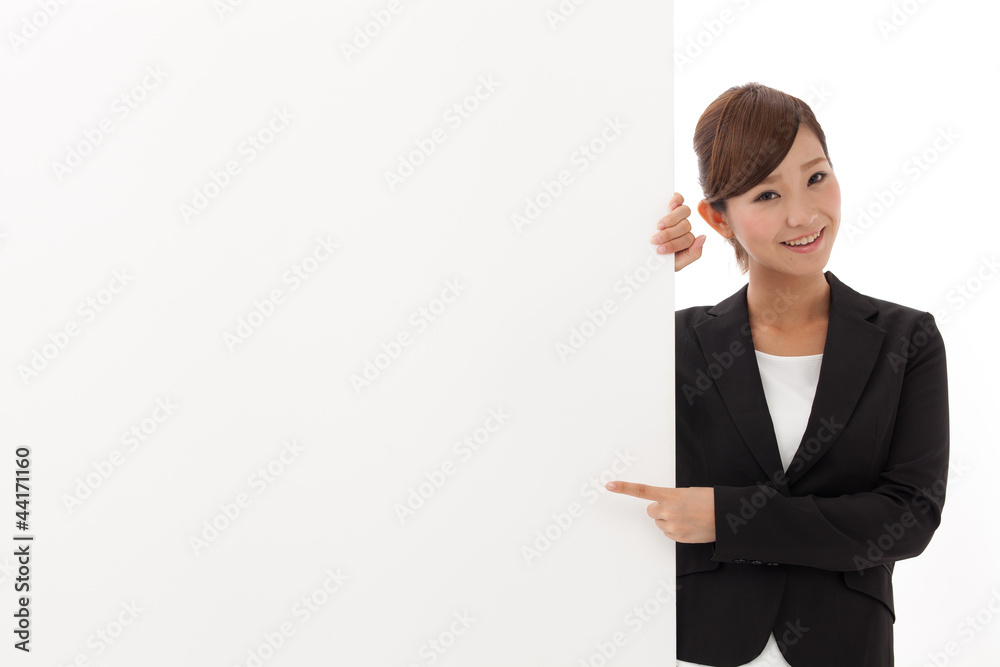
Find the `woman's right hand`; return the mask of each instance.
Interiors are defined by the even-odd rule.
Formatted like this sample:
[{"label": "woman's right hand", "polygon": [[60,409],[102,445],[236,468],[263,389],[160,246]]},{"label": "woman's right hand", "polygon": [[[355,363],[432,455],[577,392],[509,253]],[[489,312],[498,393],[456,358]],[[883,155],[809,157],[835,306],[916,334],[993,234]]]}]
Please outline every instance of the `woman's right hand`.
[{"label": "woman's right hand", "polygon": [[662,254],[673,252],[675,261],[675,273],[700,257],[702,248],[706,239],[705,234],[695,238],[691,231],[691,224],[687,218],[691,213],[691,209],[683,203],[684,199],[679,193],[675,193],[669,204],[671,211],[657,222],[658,231],[651,238],[651,242],[658,246],[657,253]]}]

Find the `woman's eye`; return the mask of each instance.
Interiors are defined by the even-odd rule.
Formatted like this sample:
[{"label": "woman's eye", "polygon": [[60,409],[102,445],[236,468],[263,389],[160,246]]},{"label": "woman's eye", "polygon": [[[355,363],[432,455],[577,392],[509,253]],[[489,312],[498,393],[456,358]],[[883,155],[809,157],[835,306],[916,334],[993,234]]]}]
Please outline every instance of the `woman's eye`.
[{"label": "woman's eye", "polygon": [[[756,197],[754,201],[771,201],[774,199],[766,196],[767,195],[777,195],[777,193],[770,191],[765,191]],[[817,176],[825,177],[827,172],[817,172],[813,174],[809,181],[809,185],[812,185],[816,183],[820,182],[824,179],[822,178],[816,181],[812,180]]]}]

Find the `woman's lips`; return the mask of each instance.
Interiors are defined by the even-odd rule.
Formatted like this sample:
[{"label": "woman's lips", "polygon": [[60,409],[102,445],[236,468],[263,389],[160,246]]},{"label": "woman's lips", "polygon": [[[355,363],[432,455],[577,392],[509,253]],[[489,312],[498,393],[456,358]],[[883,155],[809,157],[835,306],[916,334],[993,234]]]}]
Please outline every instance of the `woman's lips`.
[{"label": "woman's lips", "polygon": [[781,243],[782,246],[791,251],[799,253],[807,253],[812,251],[819,247],[824,238],[825,227],[820,229],[819,235],[815,240],[808,244],[792,246]]}]

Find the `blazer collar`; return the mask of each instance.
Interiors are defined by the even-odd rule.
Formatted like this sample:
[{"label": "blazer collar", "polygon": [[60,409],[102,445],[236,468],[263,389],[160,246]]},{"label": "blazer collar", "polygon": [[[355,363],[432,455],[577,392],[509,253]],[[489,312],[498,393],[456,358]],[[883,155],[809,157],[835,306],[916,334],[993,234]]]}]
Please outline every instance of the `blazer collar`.
[{"label": "blazer collar", "polygon": [[[754,351],[749,324],[747,301],[748,285],[707,311],[712,317],[694,326],[706,364],[719,366],[722,359],[732,358],[731,366],[716,375],[714,381],[731,416],[769,483],[787,494],[790,486],[800,479],[835,443],[851,415],[875,365],[886,331],[869,320],[879,311],[875,303],[844,284],[829,270],[824,275],[830,287],[830,314],[818,385],[806,429],[786,474],[783,469]],[[732,348],[737,341],[742,347],[743,353],[732,355]],[[783,308],[787,300],[778,299],[775,309]]]}]

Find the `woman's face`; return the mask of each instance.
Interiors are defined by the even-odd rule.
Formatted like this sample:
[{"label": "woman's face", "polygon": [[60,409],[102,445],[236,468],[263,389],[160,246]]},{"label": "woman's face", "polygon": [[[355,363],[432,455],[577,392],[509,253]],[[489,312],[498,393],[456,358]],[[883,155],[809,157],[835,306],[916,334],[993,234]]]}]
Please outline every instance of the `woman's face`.
[{"label": "woman's face", "polygon": [[[734,234],[749,254],[750,275],[762,276],[774,272],[802,277],[823,271],[828,261],[840,223],[841,201],[839,184],[816,136],[810,128],[802,125],[788,154],[766,180],[742,195],[727,199],[726,225],[715,228],[728,238]],[[818,237],[809,244],[791,246],[788,242],[803,243],[817,233]]]}]

